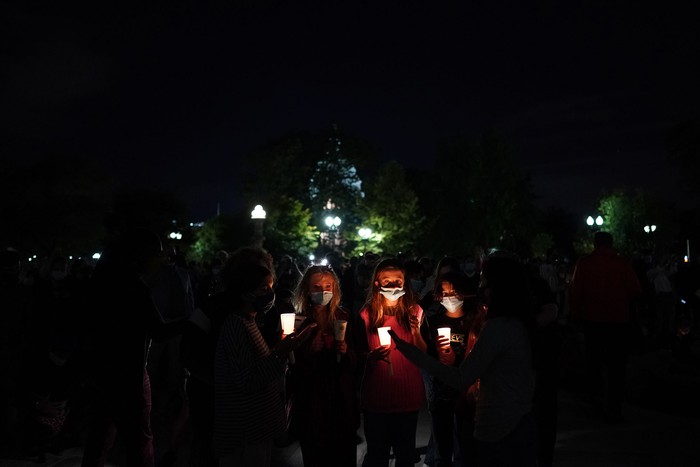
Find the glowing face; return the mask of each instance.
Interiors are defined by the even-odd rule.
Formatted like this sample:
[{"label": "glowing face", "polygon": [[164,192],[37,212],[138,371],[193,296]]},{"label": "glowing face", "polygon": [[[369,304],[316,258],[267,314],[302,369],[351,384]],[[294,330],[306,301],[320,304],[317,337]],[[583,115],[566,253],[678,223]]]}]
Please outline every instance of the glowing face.
[{"label": "glowing face", "polygon": [[461,299],[462,297],[455,291],[453,286],[450,282],[444,281],[441,284],[442,293],[442,297],[457,297]]},{"label": "glowing face", "polygon": [[328,291],[332,292],[334,285],[334,278],[329,274],[319,273],[315,273],[310,277],[309,286],[309,293],[316,293],[321,292]]},{"label": "glowing face", "polygon": [[380,271],[377,278],[376,285],[387,288],[403,288],[404,284],[404,275],[402,271],[397,269],[390,269],[386,270]]}]

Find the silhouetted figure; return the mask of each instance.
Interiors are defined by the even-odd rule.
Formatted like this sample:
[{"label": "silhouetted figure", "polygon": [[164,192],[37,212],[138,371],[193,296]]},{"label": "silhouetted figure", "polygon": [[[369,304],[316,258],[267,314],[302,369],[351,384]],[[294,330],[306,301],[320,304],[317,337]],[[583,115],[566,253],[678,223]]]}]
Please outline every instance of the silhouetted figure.
[{"label": "silhouetted figure", "polygon": [[151,337],[165,337],[182,329],[183,321],[164,323],[151,298],[151,291],[142,280],[158,268],[162,247],[158,235],[146,229],[134,229],[121,236],[118,241],[106,248],[93,273],[92,305],[93,309],[87,356],[87,372],[95,390],[95,407],[82,462],[83,467],[104,465],[118,432],[125,450],[126,465],[143,467],[154,465],[153,440],[150,421],[151,403],[150,384],[146,366]]},{"label": "silhouetted figure", "polygon": [[641,294],[642,289],[631,263],[619,256],[613,248],[613,236],[606,232],[597,232],[594,239],[595,249],[591,254],[583,257],[577,262],[571,284],[570,293],[571,316],[582,321],[585,338],[587,378],[595,410],[603,415],[608,422],[622,422],[622,406],[624,395],[627,364],[628,340],[632,301]]}]

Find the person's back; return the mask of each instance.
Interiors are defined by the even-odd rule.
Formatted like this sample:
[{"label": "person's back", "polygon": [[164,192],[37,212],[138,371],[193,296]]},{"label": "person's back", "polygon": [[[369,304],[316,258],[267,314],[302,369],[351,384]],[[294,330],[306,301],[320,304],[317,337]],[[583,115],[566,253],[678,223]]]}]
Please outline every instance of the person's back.
[{"label": "person's back", "polygon": [[600,322],[623,323],[629,321],[629,311],[631,299],[641,294],[641,287],[631,264],[625,259],[619,256],[612,247],[612,239],[608,241],[606,236],[590,255],[581,258],[576,265],[570,288],[570,304],[573,315],[587,321]]}]

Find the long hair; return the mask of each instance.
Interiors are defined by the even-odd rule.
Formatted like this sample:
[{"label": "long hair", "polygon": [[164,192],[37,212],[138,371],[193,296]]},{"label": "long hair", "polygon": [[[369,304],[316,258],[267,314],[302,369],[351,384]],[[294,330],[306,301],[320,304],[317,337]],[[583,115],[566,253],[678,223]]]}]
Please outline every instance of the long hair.
[{"label": "long hair", "polygon": [[383,324],[386,310],[383,305],[383,298],[380,292],[380,286],[378,283],[378,277],[381,272],[389,270],[393,270],[400,271],[404,276],[404,287],[405,294],[397,300],[397,305],[394,309],[394,314],[399,322],[405,329],[410,330],[410,316],[411,308],[415,306],[415,298],[410,286],[410,284],[406,284],[405,271],[403,265],[399,260],[392,258],[389,258],[379,261],[374,270],[371,286],[368,290],[368,294],[366,304],[369,314],[370,329],[375,330]]},{"label": "long hair", "polygon": [[292,299],[293,304],[297,314],[303,315],[308,318],[313,317],[311,312],[312,306],[309,290],[310,282],[313,275],[319,274],[331,276],[333,280],[332,292],[333,296],[328,306],[329,325],[336,319],[342,298],[339,279],[333,269],[327,266],[318,266],[314,265],[307,268],[295,290]]}]

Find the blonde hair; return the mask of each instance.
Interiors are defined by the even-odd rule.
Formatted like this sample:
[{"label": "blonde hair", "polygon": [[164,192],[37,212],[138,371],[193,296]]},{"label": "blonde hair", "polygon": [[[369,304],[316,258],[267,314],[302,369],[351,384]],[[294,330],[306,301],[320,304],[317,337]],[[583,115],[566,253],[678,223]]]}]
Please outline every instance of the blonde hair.
[{"label": "blonde hair", "polygon": [[292,300],[296,313],[309,318],[313,318],[311,310],[312,308],[311,298],[309,290],[311,279],[315,274],[320,274],[330,276],[333,280],[332,292],[333,296],[330,302],[327,306],[328,310],[329,324],[336,320],[342,297],[339,279],[333,269],[328,266],[310,266],[304,273],[293,294]]},{"label": "blonde hair", "polygon": [[381,260],[376,266],[373,275],[371,287],[369,288],[366,303],[369,315],[370,329],[375,330],[383,324],[385,312],[383,304],[383,297],[380,293],[380,286],[378,283],[379,274],[384,271],[393,270],[400,271],[404,276],[404,287],[405,294],[399,298],[395,310],[395,315],[398,321],[405,329],[410,330],[410,318],[411,310],[415,304],[415,299],[410,286],[407,287],[405,283],[405,270],[402,264],[399,260],[392,258]]}]

